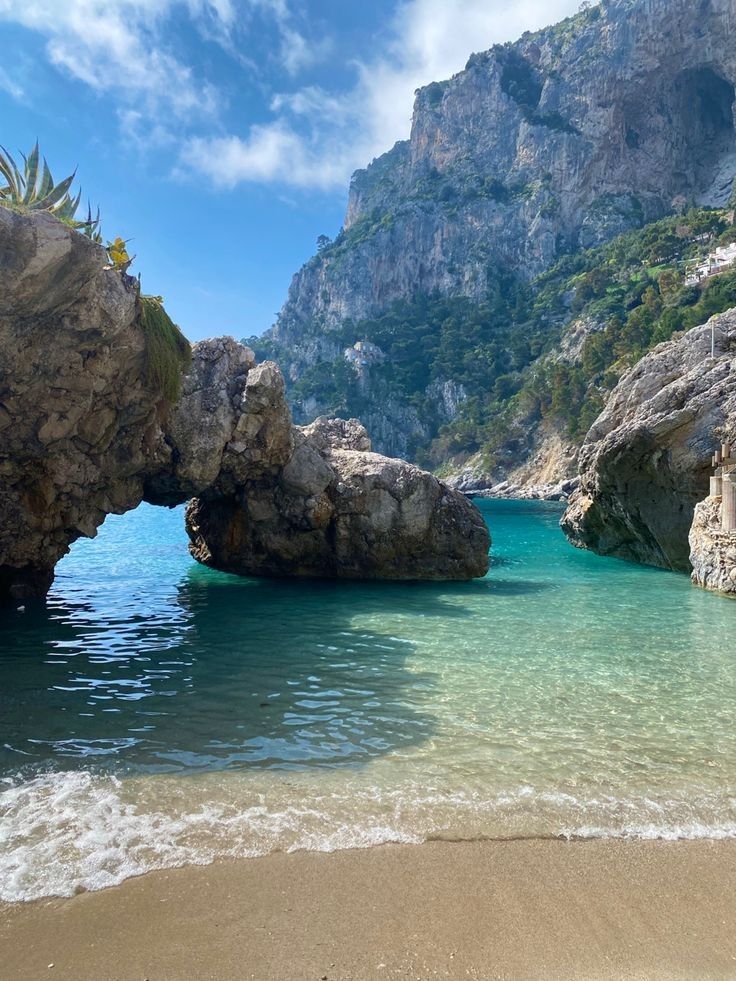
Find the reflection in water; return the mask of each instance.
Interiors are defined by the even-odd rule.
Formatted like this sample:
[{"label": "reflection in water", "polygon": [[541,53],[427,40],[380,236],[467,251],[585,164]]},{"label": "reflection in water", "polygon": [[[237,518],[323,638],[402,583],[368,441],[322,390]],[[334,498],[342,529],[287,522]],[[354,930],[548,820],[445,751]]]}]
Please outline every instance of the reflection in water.
[{"label": "reflection in water", "polygon": [[488,502],[495,557],[487,579],[465,584],[393,584],[251,581],[223,575],[194,565],[185,550],[181,513],[148,508],[107,522],[96,542],[79,542],[61,566],[47,609],[8,614],[0,625],[0,897],[28,897],[108,884],[149,868],[290,848],[329,848],[422,838],[575,834],[718,835],[736,834],[736,653],[711,639],[730,636],[736,605],[691,588],[687,578],[582,553],[567,546],[559,533],[557,505]]},{"label": "reflection in water", "polygon": [[3,742],[0,764],[6,771],[21,762],[65,758],[64,766],[89,766],[112,759],[127,772],[253,766],[336,765],[355,762],[431,737],[432,717],[411,696],[432,686],[431,674],[404,666],[414,647],[410,640],[351,626],[353,618],[379,619],[387,602],[398,603],[406,616],[422,615],[447,621],[468,616],[463,607],[445,602],[438,587],[244,581],[190,567],[174,590],[138,595],[124,604],[101,589],[94,602],[62,603],[54,596],[48,610],[29,611],[2,628]]}]

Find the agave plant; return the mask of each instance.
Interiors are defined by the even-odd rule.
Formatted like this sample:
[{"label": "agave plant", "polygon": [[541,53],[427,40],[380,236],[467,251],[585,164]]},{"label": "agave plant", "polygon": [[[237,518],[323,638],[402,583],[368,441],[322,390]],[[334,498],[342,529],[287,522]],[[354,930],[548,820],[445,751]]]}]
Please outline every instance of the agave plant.
[{"label": "agave plant", "polygon": [[82,231],[96,242],[101,242],[99,208],[94,218],[89,203],[87,220],[81,221],[75,218],[81,199],[81,189],[74,198],[70,192],[77,170],[59,183],[55,183],[45,158],[41,167],[38,141],[28,155],[22,154],[24,165],[22,172],[9,152],[0,145],[0,201],[22,209],[48,211],[61,220]]}]

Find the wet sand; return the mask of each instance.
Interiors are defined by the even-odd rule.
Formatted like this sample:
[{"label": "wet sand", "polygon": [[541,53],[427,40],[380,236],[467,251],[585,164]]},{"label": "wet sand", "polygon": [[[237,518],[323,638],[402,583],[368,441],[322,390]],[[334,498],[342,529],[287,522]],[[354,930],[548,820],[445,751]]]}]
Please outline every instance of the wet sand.
[{"label": "wet sand", "polygon": [[0,907],[0,978],[5,979],[138,979],[257,979],[261,981],[463,978],[586,979],[609,978],[736,978],[736,841],[710,842],[521,841],[517,842],[430,843],[416,846],[388,846],[329,854],[298,853],[152,873],[111,889],[73,897]]}]

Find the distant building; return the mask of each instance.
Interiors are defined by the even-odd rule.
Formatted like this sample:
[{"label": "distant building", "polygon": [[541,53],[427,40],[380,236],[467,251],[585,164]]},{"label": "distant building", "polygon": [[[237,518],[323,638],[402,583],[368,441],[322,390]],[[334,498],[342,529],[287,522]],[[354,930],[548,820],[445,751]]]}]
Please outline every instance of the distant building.
[{"label": "distant building", "polygon": [[385,353],[376,345],[367,341],[357,341],[353,346],[345,349],[344,356],[347,361],[357,368],[364,368],[374,364],[382,363],[386,358]]},{"label": "distant building", "polygon": [[365,394],[370,388],[370,377],[371,367],[383,363],[386,359],[386,354],[376,344],[363,340],[357,342],[351,347],[344,349],[344,358],[351,366],[357,377],[359,388]]},{"label": "distant building", "polygon": [[697,260],[687,266],[685,285],[696,285],[705,279],[718,274],[736,263],[736,242],[730,245],[718,248],[703,260]]}]

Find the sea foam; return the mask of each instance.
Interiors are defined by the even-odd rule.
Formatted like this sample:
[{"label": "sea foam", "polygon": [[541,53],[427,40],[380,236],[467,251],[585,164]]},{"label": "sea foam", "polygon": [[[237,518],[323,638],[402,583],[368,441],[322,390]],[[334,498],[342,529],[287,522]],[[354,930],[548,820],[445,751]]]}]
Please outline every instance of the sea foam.
[{"label": "sea foam", "polygon": [[217,859],[261,856],[276,851],[331,851],[390,843],[417,843],[427,840],[507,839],[536,837],[681,839],[736,837],[736,801],[729,798],[686,801],[623,800],[612,797],[582,800],[567,793],[534,792],[528,785],[492,797],[457,791],[450,793],[410,784],[390,789],[365,784],[341,791],[332,781],[318,794],[296,780],[269,777],[270,785],[235,774],[203,779],[156,777],[127,780],[80,771],[66,771],[0,782],[0,898],[11,903],[108,887],[153,870],[209,863]]}]

